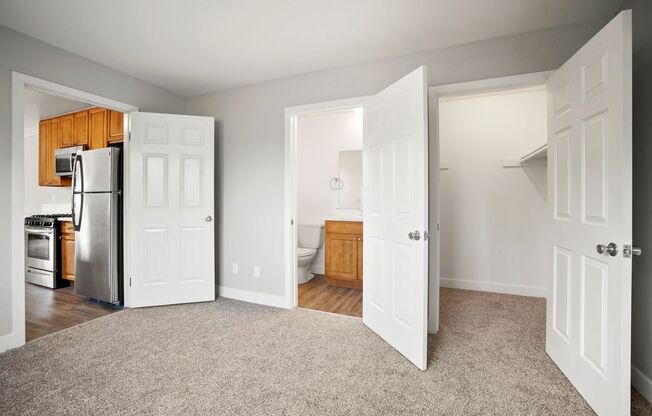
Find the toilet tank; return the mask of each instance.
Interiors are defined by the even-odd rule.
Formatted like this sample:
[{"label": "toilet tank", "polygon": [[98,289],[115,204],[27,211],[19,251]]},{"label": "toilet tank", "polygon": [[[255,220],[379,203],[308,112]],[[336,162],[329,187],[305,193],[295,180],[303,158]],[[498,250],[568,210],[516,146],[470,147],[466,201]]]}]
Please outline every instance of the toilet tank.
[{"label": "toilet tank", "polygon": [[298,241],[298,247],[307,248],[318,249],[322,247],[323,243],[324,225],[300,225],[297,227]]}]

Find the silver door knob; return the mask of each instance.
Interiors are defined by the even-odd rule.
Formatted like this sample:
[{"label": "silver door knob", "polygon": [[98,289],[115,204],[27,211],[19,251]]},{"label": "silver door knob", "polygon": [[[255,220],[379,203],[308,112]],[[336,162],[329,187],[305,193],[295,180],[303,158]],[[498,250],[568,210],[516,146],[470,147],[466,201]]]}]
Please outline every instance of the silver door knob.
[{"label": "silver door knob", "polygon": [[212,221],[212,217],[210,215],[206,217],[205,220],[206,222],[210,222]]},{"label": "silver door knob", "polygon": [[408,238],[411,240],[420,240],[420,238],[421,236],[419,231],[418,230],[413,232],[408,233]]},{"label": "silver door knob", "polygon": [[596,251],[600,254],[605,254],[605,253],[613,257],[617,255],[618,251],[617,245],[612,242],[607,245],[599,244],[596,247]]}]

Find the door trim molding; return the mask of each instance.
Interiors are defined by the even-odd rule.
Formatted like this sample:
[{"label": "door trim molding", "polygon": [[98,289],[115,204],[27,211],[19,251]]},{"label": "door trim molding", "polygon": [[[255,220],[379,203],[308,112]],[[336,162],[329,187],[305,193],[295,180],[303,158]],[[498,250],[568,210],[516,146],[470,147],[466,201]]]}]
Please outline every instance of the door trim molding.
[{"label": "door trim molding", "polygon": [[219,296],[225,298],[251,303],[287,309],[287,301],[285,296],[273,295],[254,291],[232,288],[223,286],[219,286]]},{"label": "door trim molding", "polygon": [[[15,348],[25,344],[25,323],[24,238],[23,230],[24,206],[24,94],[25,86],[47,94],[77,101],[81,101],[89,104],[113,109],[126,113],[133,111],[138,111],[138,107],[73,88],[21,73],[12,70],[11,77],[11,176],[11,205],[10,230],[11,252],[10,262],[11,278],[11,305],[12,317],[10,333],[0,336],[0,352],[11,348]],[[128,295],[128,285],[125,285],[125,299]],[[128,147],[125,141],[125,154]],[[125,272],[125,280],[128,278]]]},{"label": "door trim molding", "polygon": [[284,234],[284,263],[285,278],[284,282],[285,288],[285,308],[290,309],[297,307],[298,303],[297,277],[296,272],[297,267],[296,244],[297,219],[297,139],[296,124],[298,117],[349,110],[358,107],[363,107],[369,96],[357,97],[316,103],[285,108],[285,165]]}]

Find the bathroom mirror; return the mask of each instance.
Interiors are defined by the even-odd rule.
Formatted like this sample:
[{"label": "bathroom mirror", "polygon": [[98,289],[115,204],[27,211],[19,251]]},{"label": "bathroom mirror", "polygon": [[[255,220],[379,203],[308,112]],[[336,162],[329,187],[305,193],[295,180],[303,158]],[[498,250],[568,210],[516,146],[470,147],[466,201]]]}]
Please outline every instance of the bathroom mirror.
[{"label": "bathroom mirror", "polygon": [[350,209],[361,210],[362,184],[362,150],[354,150],[352,151],[339,151],[339,178],[341,182],[339,190],[339,194],[338,209]]}]

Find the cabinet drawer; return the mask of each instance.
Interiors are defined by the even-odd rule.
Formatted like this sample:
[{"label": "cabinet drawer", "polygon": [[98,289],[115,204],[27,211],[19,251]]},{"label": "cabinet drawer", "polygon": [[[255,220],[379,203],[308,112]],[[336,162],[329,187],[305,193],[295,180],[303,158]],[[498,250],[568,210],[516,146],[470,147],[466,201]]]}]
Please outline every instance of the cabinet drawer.
[{"label": "cabinet drawer", "polygon": [[72,223],[73,222],[66,221],[64,221],[60,223],[61,225],[61,233],[64,234],[74,234],[74,227]]},{"label": "cabinet drawer", "polygon": [[326,221],[326,225],[325,227],[327,233],[350,234],[362,235],[363,231],[363,222],[339,221]]}]

